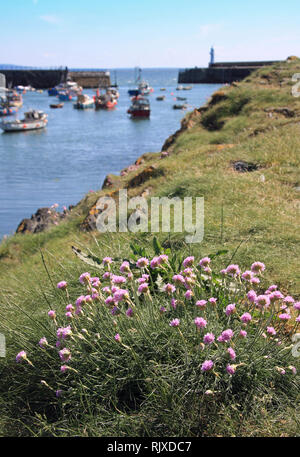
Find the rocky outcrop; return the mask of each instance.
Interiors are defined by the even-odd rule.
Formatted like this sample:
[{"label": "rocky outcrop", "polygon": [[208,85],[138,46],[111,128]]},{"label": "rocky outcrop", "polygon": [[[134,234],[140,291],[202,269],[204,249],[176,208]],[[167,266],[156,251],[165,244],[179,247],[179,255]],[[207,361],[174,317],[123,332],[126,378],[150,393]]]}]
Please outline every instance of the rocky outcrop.
[{"label": "rocky outcrop", "polygon": [[169,150],[174,144],[178,136],[182,134],[183,132],[192,128],[200,121],[202,113],[207,109],[207,107],[203,107],[198,109],[194,109],[191,113],[187,114],[181,121],[181,127],[172,135],[166,140],[162,147],[161,151],[165,152]]},{"label": "rocky outcrop", "polygon": [[158,169],[156,165],[150,165],[142,170],[141,173],[140,173],[136,175],[128,182],[127,187],[130,188],[139,186],[143,184],[148,180],[151,178],[155,178],[163,175],[164,173],[162,169]]},{"label": "rocky outcrop", "polygon": [[36,213],[32,215],[30,219],[23,219],[17,228],[16,233],[38,233],[43,231],[49,228],[54,225],[58,225],[59,222],[66,217],[67,212],[60,213],[56,211],[52,208],[46,208],[42,208],[38,209]]}]

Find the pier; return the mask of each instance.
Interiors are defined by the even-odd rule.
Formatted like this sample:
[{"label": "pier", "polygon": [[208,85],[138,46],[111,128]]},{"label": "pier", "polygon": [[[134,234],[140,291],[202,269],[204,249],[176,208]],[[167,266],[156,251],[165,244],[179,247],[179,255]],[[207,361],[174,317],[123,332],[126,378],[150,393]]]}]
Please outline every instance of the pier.
[{"label": "pier", "polygon": [[84,88],[110,87],[111,81],[109,72],[93,70],[87,71],[74,71],[60,68],[62,69],[1,69],[0,72],[6,76],[6,87],[14,87],[20,85],[27,86],[31,86],[37,89],[48,89],[53,87],[66,80],[67,78],[77,83]]},{"label": "pier", "polygon": [[220,84],[231,83],[234,81],[239,81],[250,75],[251,73],[259,68],[272,65],[281,61],[249,61],[247,62],[211,62],[207,68],[199,68],[197,67],[188,69],[180,70],[178,77],[178,83],[211,83]]}]

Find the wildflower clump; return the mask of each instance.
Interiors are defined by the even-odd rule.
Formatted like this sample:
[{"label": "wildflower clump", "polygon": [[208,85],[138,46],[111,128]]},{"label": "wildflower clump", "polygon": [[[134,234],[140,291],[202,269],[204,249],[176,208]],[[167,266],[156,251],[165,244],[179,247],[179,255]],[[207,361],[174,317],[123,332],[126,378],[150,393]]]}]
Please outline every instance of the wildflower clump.
[{"label": "wildflower clump", "polygon": [[[232,264],[215,272],[211,258],[205,257],[197,261],[194,256],[187,256],[176,268],[166,253],[153,258],[141,257],[131,261],[116,262],[109,256],[99,262],[101,274],[93,276],[94,272],[83,272],[78,279],[78,285],[81,289],[80,295],[73,295],[71,286],[62,280],[56,285],[67,301],[64,311],[50,309],[47,317],[48,333],[36,341],[32,354],[21,350],[16,357],[18,368],[34,380],[40,378],[60,407],[77,417],[83,404],[89,405],[90,411],[110,411],[118,404],[118,410],[130,408],[133,402],[155,414],[176,398],[182,408],[189,412],[191,402],[204,402],[202,412],[211,407],[203,397],[217,396],[219,406],[235,398],[238,403],[252,404],[257,396],[275,389],[279,392],[284,378],[284,390],[295,385],[298,374],[291,353],[291,341],[299,325],[299,303],[294,298],[279,291],[275,284],[261,291],[265,264],[256,261],[244,273],[239,265]],[[34,362],[42,354],[44,364]]]}]

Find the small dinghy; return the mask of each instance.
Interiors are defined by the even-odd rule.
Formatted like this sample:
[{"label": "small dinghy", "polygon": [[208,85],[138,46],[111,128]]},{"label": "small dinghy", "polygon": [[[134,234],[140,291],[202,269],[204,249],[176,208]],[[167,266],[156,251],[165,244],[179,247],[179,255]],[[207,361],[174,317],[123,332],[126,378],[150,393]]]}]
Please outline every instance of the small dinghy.
[{"label": "small dinghy", "polygon": [[55,109],[59,108],[63,108],[64,104],[65,103],[60,103],[56,104],[52,104],[48,105],[51,106],[49,107]]},{"label": "small dinghy", "polygon": [[188,98],[184,97],[177,96],[176,99],[182,101],[186,101],[187,99]]},{"label": "small dinghy", "polygon": [[186,104],[174,104],[173,107],[173,109],[179,109],[184,110],[182,109],[187,109],[188,105]]},{"label": "small dinghy", "polygon": [[47,115],[42,111],[30,110],[24,114],[24,118],[21,120],[2,121],[0,124],[0,128],[7,132],[14,132],[32,130],[40,129],[46,127],[48,121],[47,119]]},{"label": "small dinghy", "polygon": [[158,101],[162,101],[165,100],[166,97],[163,95],[164,96],[160,96],[156,97],[157,102]]}]

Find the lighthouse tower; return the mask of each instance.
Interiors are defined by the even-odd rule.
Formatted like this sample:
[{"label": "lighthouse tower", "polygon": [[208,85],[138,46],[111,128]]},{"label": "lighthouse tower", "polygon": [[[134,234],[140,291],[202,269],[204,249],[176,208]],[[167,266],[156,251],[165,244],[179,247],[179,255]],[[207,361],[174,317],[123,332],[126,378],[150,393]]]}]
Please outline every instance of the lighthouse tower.
[{"label": "lighthouse tower", "polygon": [[210,50],[210,66],[212,63],[213,65],[215,61],[214,56],[214,50],[213,45]]}]

